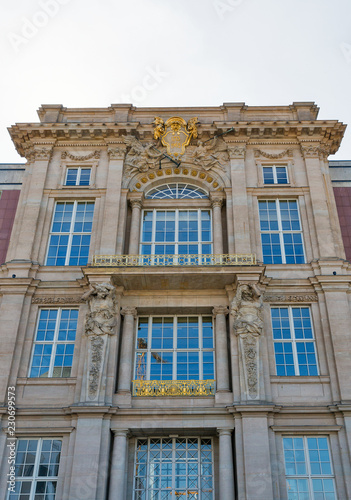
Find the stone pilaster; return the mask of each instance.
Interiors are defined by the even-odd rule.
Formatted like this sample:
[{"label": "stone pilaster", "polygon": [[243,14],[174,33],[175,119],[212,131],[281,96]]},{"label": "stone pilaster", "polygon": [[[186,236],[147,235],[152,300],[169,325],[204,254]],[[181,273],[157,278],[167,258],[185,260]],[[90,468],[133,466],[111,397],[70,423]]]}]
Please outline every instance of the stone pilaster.
[{"label": "stone pilaster", "polygon": [[235,407],[237,411],[241,412],[242,418],[242,435],[238,438],[242,441],[244,461],[244,469],[246,500],[266,500],[274,498],[273,491],[269,438],[268,411],[267,407],[243,406],[241,407]]},{"label": "stone pilaster", "polygon": [[120,206],[120,193],[122,181],[123,168],[123,164],[125,153],[125,147],[121,145],[117,147],[110,145],[107,150],[109,158],[109,164],[106,191],[104,210],[104,223],[102,229],[100,252],[101,254],[112,255],[116,254],[117,236],[117,230],[119,222]]},{"label": "stone pilaster", "polygon": [[246,148],[246,144],[242,143],[238,144],[229,143],[228,151],[230,158],[230,170],[232,190],[232,198],[234,229],[234,233],[235,237],[234,242],[235,253],[244,254],[251,253],[251,249],[249,221],[249,214],[246,184],[245,162]]},{"label": "stone pilaster", "polygon": [[25,181],[26,183],[21,191],[17,209],[15,226],[13,230],[7,256],[8,260],[33,260],[33,248],[36,237],[38,239],[37,229],[42,201],[44,195],[43,192],[45,185],[48,167],[53,151],[53,145],[34,146],[26,151],[27,160]]},{"label": "stone pilaster", "polygon": [[301,145],[301,151],[305,161],[307,178],[310,191],[314,221],[318,245],[318,255],[314,255],[315,258],[335,257],[336,253],[334,241],[334,237],[331,225],[331,216],[328,205],[328,195],[326,188],[325,180],[323,176],[322,167],[323,158],[328,157],[328,151],[323,148],[320,143],[306,144]]}]

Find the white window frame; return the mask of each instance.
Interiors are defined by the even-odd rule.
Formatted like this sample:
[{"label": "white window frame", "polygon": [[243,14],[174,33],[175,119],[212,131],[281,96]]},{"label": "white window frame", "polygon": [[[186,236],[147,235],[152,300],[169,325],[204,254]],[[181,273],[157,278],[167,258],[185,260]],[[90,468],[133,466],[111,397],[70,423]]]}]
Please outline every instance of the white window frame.
[{"label": "white window frame", "polygon": [[[284,468],[286,465],[285,461],[284,448],[284,438],[302,438],[303,442],[305,458],[306,470],[306,474],[294,475],[287,475],[285,469],[285,476],[286,492],[287,490],[287,479],[307,479],[308,483],[309,490],[310,500],[314,500],[314,495],[312,481],[314,479],[332,479],[334,484],[334,488],[335,498],[337,500],[337,492],[335,480],[335,470],[334,472],[329,436],[323,435],[283,435],[283,452]],[[327,438],[330,463],[332,473],[329,475],[325,474],[317,475],[312,475],[309,455],[309,451],[307,439],[310,438],[320,438],[322,437]]]},{"label": "white window frame", "polygon": [[[260,234],[279,234],[280,248],[281,248],[282,264],[286,264],[286,258],[284,241],[283,234],[301,234],[301,238],[303,251],[304,261],[303,263],[306,263],[306,255],[303,235],[303,231],[300,212],[299,203],[297,199],[291,198],[287,199],[277,198],[273,199],[261,198],[263,199],[258,199],[258,203],[268,201],[274,201],[276,205],[277,216],[278,226],[278,230],[262,230],[260,226],[261,223],[260,214],[259,212],[259,220]],[[301,230],[282,230],[282,223],[280,207],[280,201],[285,202],[294,201],[296,202],[299,219],[300,226]],[[261,241],[262,257],[264,257],[263,252],[262,243]],[[270,265],[280,265],[278,264],[267,264]],[[297,265],[295,264],[287,264],[290,265]]]},{"label": "white window frame", "polygon": [[[197,244],[198,248],[197,256],[203,254],[199,250],[202,244],[206,244],[211,245],[211,255],[213,252],[213,219],[212,210],[209,208],[176,208],[172,209],[154,208],[143,209],[141,218],[139,254],[142,255],[142,246],[149,245],[151,246],[151,255],[155,255],[155,245],[173,245],[175,249],[174,255],[183,255],[178,253],[179,245],[185,244],[188,245]],[[197,211],[198,215],[197,222],[198,220],[198,240],[195,242],[179,242],[179,211]],[[155,242],[156,228],[156,212],[175,212],[175,241]],[[210,214],[211,236],[211,241],[202,241],[201,226],[201,211],[208,211]],[[153,212],[152,233],[152,240],[149,242],[142,241],[143,227],[144,216],[145,212]]]},{"label": "white window frame", "polygon": [[[172,497],[174,500],[178,500],[178,495],[173,495],[176,489],[175,487],[176,467],[177,462],[176,459],[176,448],[175,444],[177,439],[197,439],[201,444],[201,439],[207,439],[211,441],[211,455],[212,475],[209,477],[212,477],[212,500],[215,500],[215,492],[214,447],[213,438],[206,436],[179,436],[175,437],[169,437],[172,441],[172,458],[171,462],[172,466]],[[136,438],[133,458],[134,462],[133,470],[134,474],[133,487],[133,500],[136,498],[135,478],[137,477],[136,467],[137,463],[136,459],[137,455],[137,447],[138,439],[146,439],[148,443],[147,454],[147,459],[146,484],[148,484],[149,475],[150,453],[150,441],[153,439],[167,439],[169,436],[152,436],[154,437]],[[197,477],[199,481],[198,484],[199,497],[201,498],[201,468],[200,466],[201,462],[200,458],[201,454],[201,447],[198,446],[199,453],[198,456],[198,473]],[[147,487],[144,491],[148,500],[149,500],[148,490]],[[189,463],[187,460],[185,463]],[[162,478],[161,473],[160,476]]]},{"label": "white window frame", "polygon": [[[289,184],[290,184],[289,178],[287,165],[283,164],[265,164],[261,166],[263,167],[262,168],[263,184],[266,186],[270,186],[274,185],[285,186]],[[287,179],[287,183],[280,183],[278,184],[277,176],[277,172],[276,171],[277,167],[282,168],[284,167],[285,169]],[[264,170],[266,168],[272,168],[273,174],[273,184],[265,183]]]},{"label": "white window frame", "polygon": [[[78,203],[91,203],[94,205],[93,218],[95,213],[95,200],[77,199],[79,200],[66,199],[68,200],[59,200],[55,201],[55,202],[50,229],[46,254],[45,261],[46,266],[49,264],[46,264],[48,257],[50,246],[51,235],[69,235],[67,247],[67,251],[64,266],[69,266],[69,262],[71,255],[72,240],[74,235],[88,235],[92,236],[93,227],[92,228],[91,232],[74,232],[74,227],[76,216]],[[70,232],[52,232],[54,221],[54,217],[56,212],[56,208],[58,203],[74,203],[70,227]],[[90,239],[89,252],[90,252],[91,239]],[[53,266],[56,267],[61,267],[59,266]],[[91,225],[93,226],[93,221]],[[73,265],[69,267],[74,267]],[[89,256],[88,259],[89,262]]]},{"label": "white window frame", "polygon": [[[277,305],[272,305],[270,309],[277,309],[288,308],[289,326],[291,334],[291,339],[273,339],[273,328],[272,313],[271,316],[271,324],[273,343],[279,342],[280,343],[291,343],[292,347],[294,363],[295,375],[285,375],[285,377],[294,376],[319,376],[320,373],[319,368],[319,363],[317,354],[316,343],[312,318],[311,309],[309,306],[303,305],[298,306],[284,305],[281,304]],[[298,362],[297,348],[296,345],[301,342],[304,343],[309,342],[314,344],[314,352],[316,359],[317,371],[317,375],[300,375],[300,370]],[[295,329],[292,311],[294,308],[299,309],[302,307],[310,309],[309,310],[311,324],[311,328],[313,337],[310,339],[296,339],[295,333]],[[277,372],[276,359],[275,364],[276,374]],[[284,376],[282,375],[276,375],[279,376]]]},{"label": "white window frame", "polygon": [[[16,482],[31,482],[31,490],[29,500],[34,500],[35,496],[36,484],[41,481],[48,482],[50,481],[58,483],[60,469],[60,465],[62,456],[62,445],[63,443],[61,438],[53,437],[49,436],[41,437],[29,436],[31,437],[22,437],[17,439],[16,454],[17,456],[17,451],[18,443],[22,440],[37,440],[38,444],[37,449],[35,455],[35,459],[33,471],[33,476],[26,476],[16,477]],[[44,440],[53,440],[60,441],[61,443],[60,458],[58,472],[57,476],[38,476],[40,462],[40,458],[42,450],[42,445]],[[8,493],[7,499],[9,499],[11,492]],[[58,499],[57,494],[55,494],[55,498]]]},{"label": "white window frame", "polygon": [[[30,364],[28,372],[28,378],[68,378],[72,377],[72,373],[73,363],[72,364],[70,377],[53,377],[54,363],[57,347],[57,345],[64,344],[72,344],[75,346],[76,339],[73,341],[58,341],[59,328],[61,319],[61,315],[63,310],[73,310],[78,311],[79,316],[79,308],[75,307],[71,308],[69,307],[57,308],[43,307],[38,309],[38,313],[35,331],[35,339],[33,340],[33,344],[31,357]],[[49,370],[47,377],[30,377],[34,355],[35,347],[37,344],[52,345],[52,349]],[[58,311],[55,328],[54,337],[53,341],[38,341],[36,340],[40,318],[40,314],[42,310],[56,310]],[[77,327],[78,325],[78,319],[77,321]],[[76,334],[77,336],[77,329]]]},{"label": "white window frame", "polygon": [[[183,182],[169,182],[171,183],[162,184],[151,189],[145,194],[145,199],[164,200],[168,200],[172,199],[177,200],[186,200],[184,199],[192,200],[209,199],[209,193],[204,189],[194,185]],[[162,188],[166,188],[170,189],[170,185],[176,185],[176,197],[168,196],[160,197],[154,197],[150,196],[150,192],[151,193],[157,194],[158,192],[162,192]],[[196,192],[201,192],[206,196],[197,196],[179,197],[179,186],[185,186],[188,190],[192,189]]]},{"label": "white window frame", "polygon": [[[92,169],[91,167],[72,166],[68,166],[66,169],[66,173],[65,178],[64,185],[70,187],[74,187],[78,186],[79,187],[88,187],[91,185]],[[75,185],[69,185],[65,184],[67,183],[68,172],[71,168],[72,169],[78,170],[77,174],[76,183]],[[87,185],[80,185],[80,181],[81,175],[82,170],[90,170],[89,184]]]},{"label": "white window frame", "polygon": [[[211,318],[211,315],[189,315],[150,315],[152,316],[142,315],[138,316],[136,323],[135,350],[134,361],[134,368],[133,373],[136,377],[137,353],[142,352],[147,355],[146,379],[147,381],[154,380],[150,378],[151,364],[151,352],[169,352],[173,353],[172,380],[177,381],[177,352],[199,352],[199,380],[203,380],[203,352],[213,352],[213,375],[215,380],[216,375],[215,354],[215,335],[213,319],[212,320],[213,344],[213,348],[203,348],[203,327],[202,318],[205,317]],[[199,320],[199,348],[177,348],[177,318],[181,317],[197,317]],[[156,349],[151,347],[152,335],[152,322],[153,318],[164,318],[169,317],[173,318],[173,349]],[[147,342],[148,348],[144,349],[140,349],[137,344],[138,340],[138,333],[139,319],[142,318],[148,318],[148,338]],[[133,378],[133,380],[139,380],[134,378]]]}]

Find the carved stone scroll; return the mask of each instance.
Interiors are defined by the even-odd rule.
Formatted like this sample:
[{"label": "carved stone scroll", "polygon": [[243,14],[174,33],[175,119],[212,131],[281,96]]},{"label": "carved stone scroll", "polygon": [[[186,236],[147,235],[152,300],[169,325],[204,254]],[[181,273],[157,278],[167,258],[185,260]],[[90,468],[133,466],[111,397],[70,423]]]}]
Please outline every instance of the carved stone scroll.
[{"label": "carved stone scroll", "polygon": [[117,311],[116,292],[114,287],[108,283],[93,284],[88,292],[83,295],[82,299],[88,302],[89,312],[86,317],[85,326],[85,333],[89,338],[88,355],[87,392],[89,400],[96,400],[99,395],[105,359],[106,359],[108,351],[108,339],[110,335],[114,335],[117,322]]},{"label": "carved stone scroll", "polygon": [[260,292],[256,285],[246,284],[239,284],[234,298],[231,305],[231,313],[234,318],[234,332],[238,337],[241,354],[245,383],[245,391],[249,399],[253,400],[259,398],[259,339],[262,332],[263,325],[262,312],[262,300]]}]

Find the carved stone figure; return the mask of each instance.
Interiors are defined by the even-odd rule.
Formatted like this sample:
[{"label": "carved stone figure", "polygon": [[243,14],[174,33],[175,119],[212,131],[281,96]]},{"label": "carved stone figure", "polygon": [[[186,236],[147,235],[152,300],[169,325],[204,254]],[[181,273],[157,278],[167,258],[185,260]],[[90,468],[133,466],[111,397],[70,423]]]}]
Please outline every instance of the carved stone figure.
[{"label": "carved stone figure", "polygon": [[259,391],[258,389],[259,375],[259,338],[262,332],[263,325],[262,312],[262,300],[260,292],[256,285],[246,284],[239,284],[236,294],[232,302],[231,309],[231,313],[234,318],[234,333],[238,336],[242,355],[242,359],[248,393],[251,399],[257,399]]},{"label": "carved stone figure", "polygon": [[192,155],[193,162],[206,170],[209,170],[215,167],[225,170],[225,164],[228,160],[227,144],[215,137],[206,145],[202,141],[198,141],[197,146],[194,151]]},{"label": "carved stone figure", "polygon": [[133,172],[137,171],[142,172],[146,172],[150,169],[157,169],[159,165],[159,159],[163,156],[163,152],[158,152],[152,148],[155,146],[151,143],[147,144],[143,144],[137,139],[133,136],[129,135],[124,137],[124,141],[126,145],[130,148],[126,156],[125,160],[125,164],[127,165],[129,172]]},{"label": "carved stone figure", "polygon": [[117,312],[116,292],[114,287],[108,283],[96,284],[91,285],[91,289],[82,296],[82,299],[88,302],[89,310],[85,323],[85,334],[89,337],[88,382],[88,398],[92,400],[97,399],[102,375],[103,364],[107,349],[107,341],[109,335],[114,335],[117,320],[116,316]]}]

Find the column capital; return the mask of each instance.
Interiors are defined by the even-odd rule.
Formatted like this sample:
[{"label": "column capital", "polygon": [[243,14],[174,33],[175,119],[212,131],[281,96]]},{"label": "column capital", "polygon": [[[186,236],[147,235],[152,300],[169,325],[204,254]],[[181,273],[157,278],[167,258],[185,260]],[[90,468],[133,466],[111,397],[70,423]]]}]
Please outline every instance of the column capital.
[{"label": "column capital", "polygon": [[111,145],[110,145],[107,150],[108,155],[110,160],[123,160],[125,156],[126,151],[126,147],[123,145],[118,145],[118,147],[114,147]]},{"label": "column capital", "polygon": [[220,436],[226,436],[224,435],[230,436],[231,436],[231,435],[233,431],[233,429],[229,428],[217,428],[217,431]]},{"label": "column capital", "polygon": [[246,144],[229,144],[228,147],[228,152],[230,159],[241,159],[241,160],[245,159],[246,151]]},{"label": "column capital", "polygon": [[144,198],[144,193],[142,192],[130,192],[128,195],[128,199],[130,204],[132,208],[136,207],[141,209],[143,204]]},{"label": "column capital", "polygon": [[305,159],[312,158],[317,158],[324,159],[328,157],[330,153],[330,151],[327,145],[321,144],[320,142],[316,142],[311,144],[306,143],[306,144],[302,143],[301,146],[301,152],[302,154]]},{"label": "column capital", "polygon": [[215,316],[220,315],[224,315],[226,316],[229,312],[228,307],[223,305],[218,305],[220,306],[214,306],[213,311],[212,309],[212,314]]},{"label": "column capital", "polygon": [[211,204],[212,208],[216,207],[222,207],[224,198],[224,193],[222,192],[211,192],[210,195]]},{"label": "column capital", "polygon": [[44,160],[49,161],[51,158],[53,151],[54,144],[49,144],[51,145],[46,144],[45,146],[40,145],[36,145],[31,147],[28,147],[25,151],[25,157],[27,158],[28,162],[33,162],[39,160]]},{"label": "column capital", "polygon": [[121,315],[125,316],[130,315],[128,316],[133,316],[135,319],[137,315],[137,309],[134,307],[126,306],[121,309]]},{"label": "column capital", "polygon": [[111,429],[115,437],[118,436],[127,437],[129,433],[129,429]]}]

